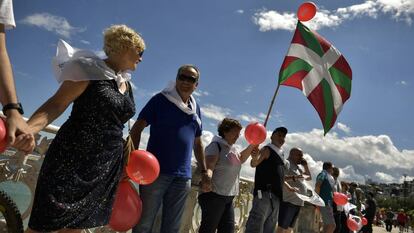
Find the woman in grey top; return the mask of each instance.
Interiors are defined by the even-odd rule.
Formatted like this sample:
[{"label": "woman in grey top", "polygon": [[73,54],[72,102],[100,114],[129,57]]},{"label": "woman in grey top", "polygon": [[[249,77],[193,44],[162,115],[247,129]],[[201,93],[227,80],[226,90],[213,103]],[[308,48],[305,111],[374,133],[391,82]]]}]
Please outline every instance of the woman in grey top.
[{"label": "woman in grey top", "polygon": [[239,137],[242,126],[237,120],[226,118],[220,124],[218,128],[218,136],[214,136],[211,143],[206,147],[205,152],[207,171],[212,177],[212,190],[209,192],[201,193],[198,198],[202,211],[202,218],[199,233],[215,233],[217,229],[218,233],[234,233],[234,213],[233,202],[234,196],[238,195],[239,189],[239,181],[241,166],[247,159],[251,153],[257,153],[257,146],[250,145],[241,152],[234,145]]}]

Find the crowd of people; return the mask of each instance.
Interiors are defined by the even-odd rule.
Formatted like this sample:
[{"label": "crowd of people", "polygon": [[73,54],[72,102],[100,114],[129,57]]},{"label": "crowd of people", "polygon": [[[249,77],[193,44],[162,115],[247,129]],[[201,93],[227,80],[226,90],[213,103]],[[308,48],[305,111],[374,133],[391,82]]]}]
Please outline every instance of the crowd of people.
[{"label": "crowd of people", "polygon": [[[136,112],[129,71],[134,71],[142,60],[146,45],[140,34],[126,25],[113,25],[105,30],[103,41],[104,59],[92,55],[76,57],[61,63],[61,71],[57,78],[61,84],[57,92],[35,111],[27,122],[22,119],[23,108],[17,97],[14,85],[12,70],[6,47],[6,29],[15,27],[11,0],[0,0],[0,99],[7,122],[7,144],[27,153],[33,151],[35,144],[34,136],[63,113],[73,103],[71,114],[58,131],[46,154],[39,176],[27,232],[80,232],[84,229],[106,225],[109,221],[116,191],[124,171],[123,142],[123,126]],[[305,201],[295,194],[307,195],[307,188],[304,182],[313,178],[300,147],[293,147],[286,158],[282,147],[289,129],[280,126],[271,133],[270,143],[260,148],[256,145],[249,145],[241,151],[235,144],[243,127],[236,119],[226,118],[221,121],[217,129],[218,133],[204,149],[201,137],[203,128],[200,107],[192,94],[198,86],[201,77],[200,70],[194,65],[186,64],[179,67],[175,78],[167,87],[150,99],[139,113],[137,119],[130,132],[135,147],[139,148],[142,132],[148,125],[150,134],[146,150],[155,155],[160,165],[160,175],[153,183],[139,186],[139,193],[143,203],[141,219],[131,232],[140,233],[152,232],[157,214],[162,206],[161,233],[173,233],[179,231],[187,197],[191,189],[191,162],[193,151],[201,173],[200,192],[197,199],[203,213],[199,233],[231,233],[235,229],[234,199],[239,193],[239,183],[241,167],[250,158],[250,166],[255,168],[253,201],[245,229],[245,233],[285,233],[292,232]],[[324,162],[322,171],[316,178],[315,192],[325,201],[325,206],[320,208],[325,233],[340,232],[350,232],[346,225],[347,215],[343,206],[337,206],[333,200],[333,192],[342,192],[350,196],[350,203],[356,206],[350,213],[356,216],[365,216],[369,222],[360,230],[371,233],[377,211],[373,193],[363,193],[354,182],[349,184],[338,181],[339,171],[331,162]],[[410,221],[399,214],[396,219],[400,226],[405,226]],[[395,216],[388,211],[384,221],[388,228]],[[377,222],[381,221],[377,215]]]}]

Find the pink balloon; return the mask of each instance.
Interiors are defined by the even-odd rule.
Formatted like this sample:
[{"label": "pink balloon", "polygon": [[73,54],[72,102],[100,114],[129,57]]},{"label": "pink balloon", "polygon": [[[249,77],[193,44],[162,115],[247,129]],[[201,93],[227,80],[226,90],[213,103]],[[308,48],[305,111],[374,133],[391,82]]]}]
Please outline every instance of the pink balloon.
[{"label": "pink balloon", "polygon": [[0,118],[0,153],[4,152],[6,150],[7,146],[7,136],[6,138],[7,130],[6,123],[4,119],[2,118]]},{"label": "pink balloon", "polygon": [[147,151],[141,150],[135,150],[130,153],[130,158],[126,167],[126,173],[133,181],[143,185],[149,184],[155,181],[155,179],[159,176],[160,168],[159,163],[157,159],[154,155]]},{"label": "pink balloon", "polygon": [[348,228],[352,231],[357,231],[359,227],[358,223],[352,218],[348,218],[347,220],[347,224]]},{"label": "pink balloon", "polygon": [[130,182],[126,180],[120,182],[116,195],[114,204],[112,208],[112,211],[109,224],[112,229],[116,231],[127,231],[136,225],[139,221],[141,216],[142,210],[142,202],[138,194],[131,186]]},{"label": "pink balloon", "polygon": [[364,226],[368,224],[368,220],[364,217],[363,216],[361,221],[363,226],[364,224]]},{"label": "pink balloon", "polygon": [[267,135],[266,134],[266,128],[261,124],[257,122],[253,123],[251,123],[246,127],[245,132],[245,137],[248,143],[254,145],[258,145],[265,141]]},{"label": "pink balloon", "polygon": [[316,5],[312,2],[306,2],[302,4],[301,4],[297,12],[298,19],[301,21],[308,21],[310,20],[315,16],[317,9]]},{"label": "pink balloon", "polygon": [[335,203],[340,206],[346,205],[348,201],[348,198],[346,194],[338,192],[334,192],[334,194],[333,198]]}]

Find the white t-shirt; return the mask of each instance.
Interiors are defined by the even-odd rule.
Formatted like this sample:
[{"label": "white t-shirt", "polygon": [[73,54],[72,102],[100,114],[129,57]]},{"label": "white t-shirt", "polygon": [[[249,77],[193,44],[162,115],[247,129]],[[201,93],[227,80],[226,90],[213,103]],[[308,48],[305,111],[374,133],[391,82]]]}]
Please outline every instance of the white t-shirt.
[{"label": "white t-shirt", "polygon": [[6,29],[8,29],[15,28],[16,26],[14,18],[13,7],[12,0],[0,0],[0,24],[4,24]]}]

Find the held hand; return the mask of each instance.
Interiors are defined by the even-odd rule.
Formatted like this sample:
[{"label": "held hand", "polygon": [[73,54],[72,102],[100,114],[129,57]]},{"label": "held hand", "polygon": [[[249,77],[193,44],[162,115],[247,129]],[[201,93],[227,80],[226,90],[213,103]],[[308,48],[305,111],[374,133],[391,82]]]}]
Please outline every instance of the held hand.
[{"label": "held hand", "polygon": [[253,150],[252,148],[251,157],[253,158],[257,158],[259,154],[259,150],[258,146],[254,146]]},{"label": "held hand", "polygon": [[20,114],[14,111],[10,111],[8,115],[6,120],[7,128],[7,135],[8,145],[26,153],[26,154],[30,153],[34,150],[35,146],[35,142],[33,134],[31,132],[29,127],[25,121]]},{"label": "held hand", "polygon": [[[207,170],[209,171],[206,173],[202,173],[201,177],[200,186],[202,192],[208,192],[212,191],[212,184],[211,179],[212,175],[211,170]],[[209,174],[210,172],[210,176]]]},{"label": "held hand", "polygon": [[21,134],[15,138],[14,144],[12,144],[12,146],[20,151],[25,152],[23,153],[27,154],[31,153],[34,149],[36,145],[35,143],[34,136],[31,134]]},{"label": "held hand", "polygon": [[307,166],[307,161],[304,159],[302,159],[300,163],[301,165],[306,166]]}]

